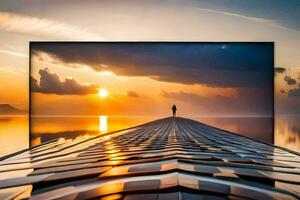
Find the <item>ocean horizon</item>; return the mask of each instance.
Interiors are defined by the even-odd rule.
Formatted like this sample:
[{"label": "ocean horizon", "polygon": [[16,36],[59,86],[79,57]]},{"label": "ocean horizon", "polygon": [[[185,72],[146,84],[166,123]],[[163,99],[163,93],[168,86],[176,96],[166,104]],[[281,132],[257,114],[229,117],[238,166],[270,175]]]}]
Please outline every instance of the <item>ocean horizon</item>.
[{"label": "ocean horizon", "polygon": [[[1,146],[0,157],[29,147],[38,145],[44,142],[58,138],[72,139],[81,136],[92,137],[104,133],[140,125],[160,118],[156,116],[105,116],[107,115],[95,116],[33,116],[32,124],[31,137],[29,134],[29,117],[25,115],[13,115],[9,116],[0,116]],[[300,151],[300,125],[296,122],[300,121],[300,115],[277,115],[275,119],[264,116],[257,117],[253,116],[225,116],[191,117],[191,119],[205,123],[209,125],[235,133],[268,143],[272,143],[273,137],[269,134],[273,130],[271,126],[266,126],[266,121],[275,120],[275,125],[274,144],[291,150]],[[21,140],[12,140],[16,134]],[[168,116],[163,116],[163,118]]]}]

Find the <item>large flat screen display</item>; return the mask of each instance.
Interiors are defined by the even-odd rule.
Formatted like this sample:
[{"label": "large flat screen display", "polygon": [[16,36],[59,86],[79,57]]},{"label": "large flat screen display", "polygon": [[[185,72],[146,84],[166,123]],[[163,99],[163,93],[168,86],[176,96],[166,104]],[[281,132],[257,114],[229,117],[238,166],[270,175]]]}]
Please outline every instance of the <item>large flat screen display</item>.
[{"label": "large flat screen display", "polygon": [[155,120],[172,116],[188,118],[228,131],[268,143],[273,143],[273,89],[274,45],[270,42],[168,42],[30,42],[30,69],[31,73],[30,84],[30,110],[31,114],[30,125],[32,146],[57,138],[64,138],[89,137],[112,131],[134,126]]}]

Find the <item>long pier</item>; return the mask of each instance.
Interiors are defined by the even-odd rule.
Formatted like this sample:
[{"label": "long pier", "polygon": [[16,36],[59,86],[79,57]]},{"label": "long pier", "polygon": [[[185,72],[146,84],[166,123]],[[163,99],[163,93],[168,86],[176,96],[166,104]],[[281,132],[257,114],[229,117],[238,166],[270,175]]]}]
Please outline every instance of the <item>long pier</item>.
[{"label": "long pier", "polygon": [[198,199],[280,199],[300,199],[300,156],[284,149],[231,133],[190,119],[175,117],[171,117],[150,122],[142,125],[89,138],[80,137],[73,139],[60,139],[42,144],[0,161],[0,199],[30,199],[34,200],[61,199],[75,200],[88,199],[122,199],[131,200],[140,199],[144,200],[185,199],[189,200]]}]

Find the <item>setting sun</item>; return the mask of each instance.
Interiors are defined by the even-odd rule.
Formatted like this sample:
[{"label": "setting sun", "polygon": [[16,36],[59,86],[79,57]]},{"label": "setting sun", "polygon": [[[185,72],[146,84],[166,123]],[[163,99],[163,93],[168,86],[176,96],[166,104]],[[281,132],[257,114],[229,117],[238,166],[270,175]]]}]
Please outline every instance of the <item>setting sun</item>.
[{"label": "setting sun", "polygon": [[107,97],[108,93],[106,89],[101,88],[98,93],[99,96],[103,98]]}]

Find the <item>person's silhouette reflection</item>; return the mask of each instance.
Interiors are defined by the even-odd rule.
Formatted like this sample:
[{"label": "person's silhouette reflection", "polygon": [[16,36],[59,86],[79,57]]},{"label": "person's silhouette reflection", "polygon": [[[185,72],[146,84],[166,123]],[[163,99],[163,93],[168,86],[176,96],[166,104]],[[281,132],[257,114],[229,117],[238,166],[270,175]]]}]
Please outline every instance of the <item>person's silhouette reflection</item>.
[{"label": "person's silhouette reflection", "polygon": [[176,115],[176,112],[177,108],[175,104],[172,106],[173,117],[177,116]]}]

